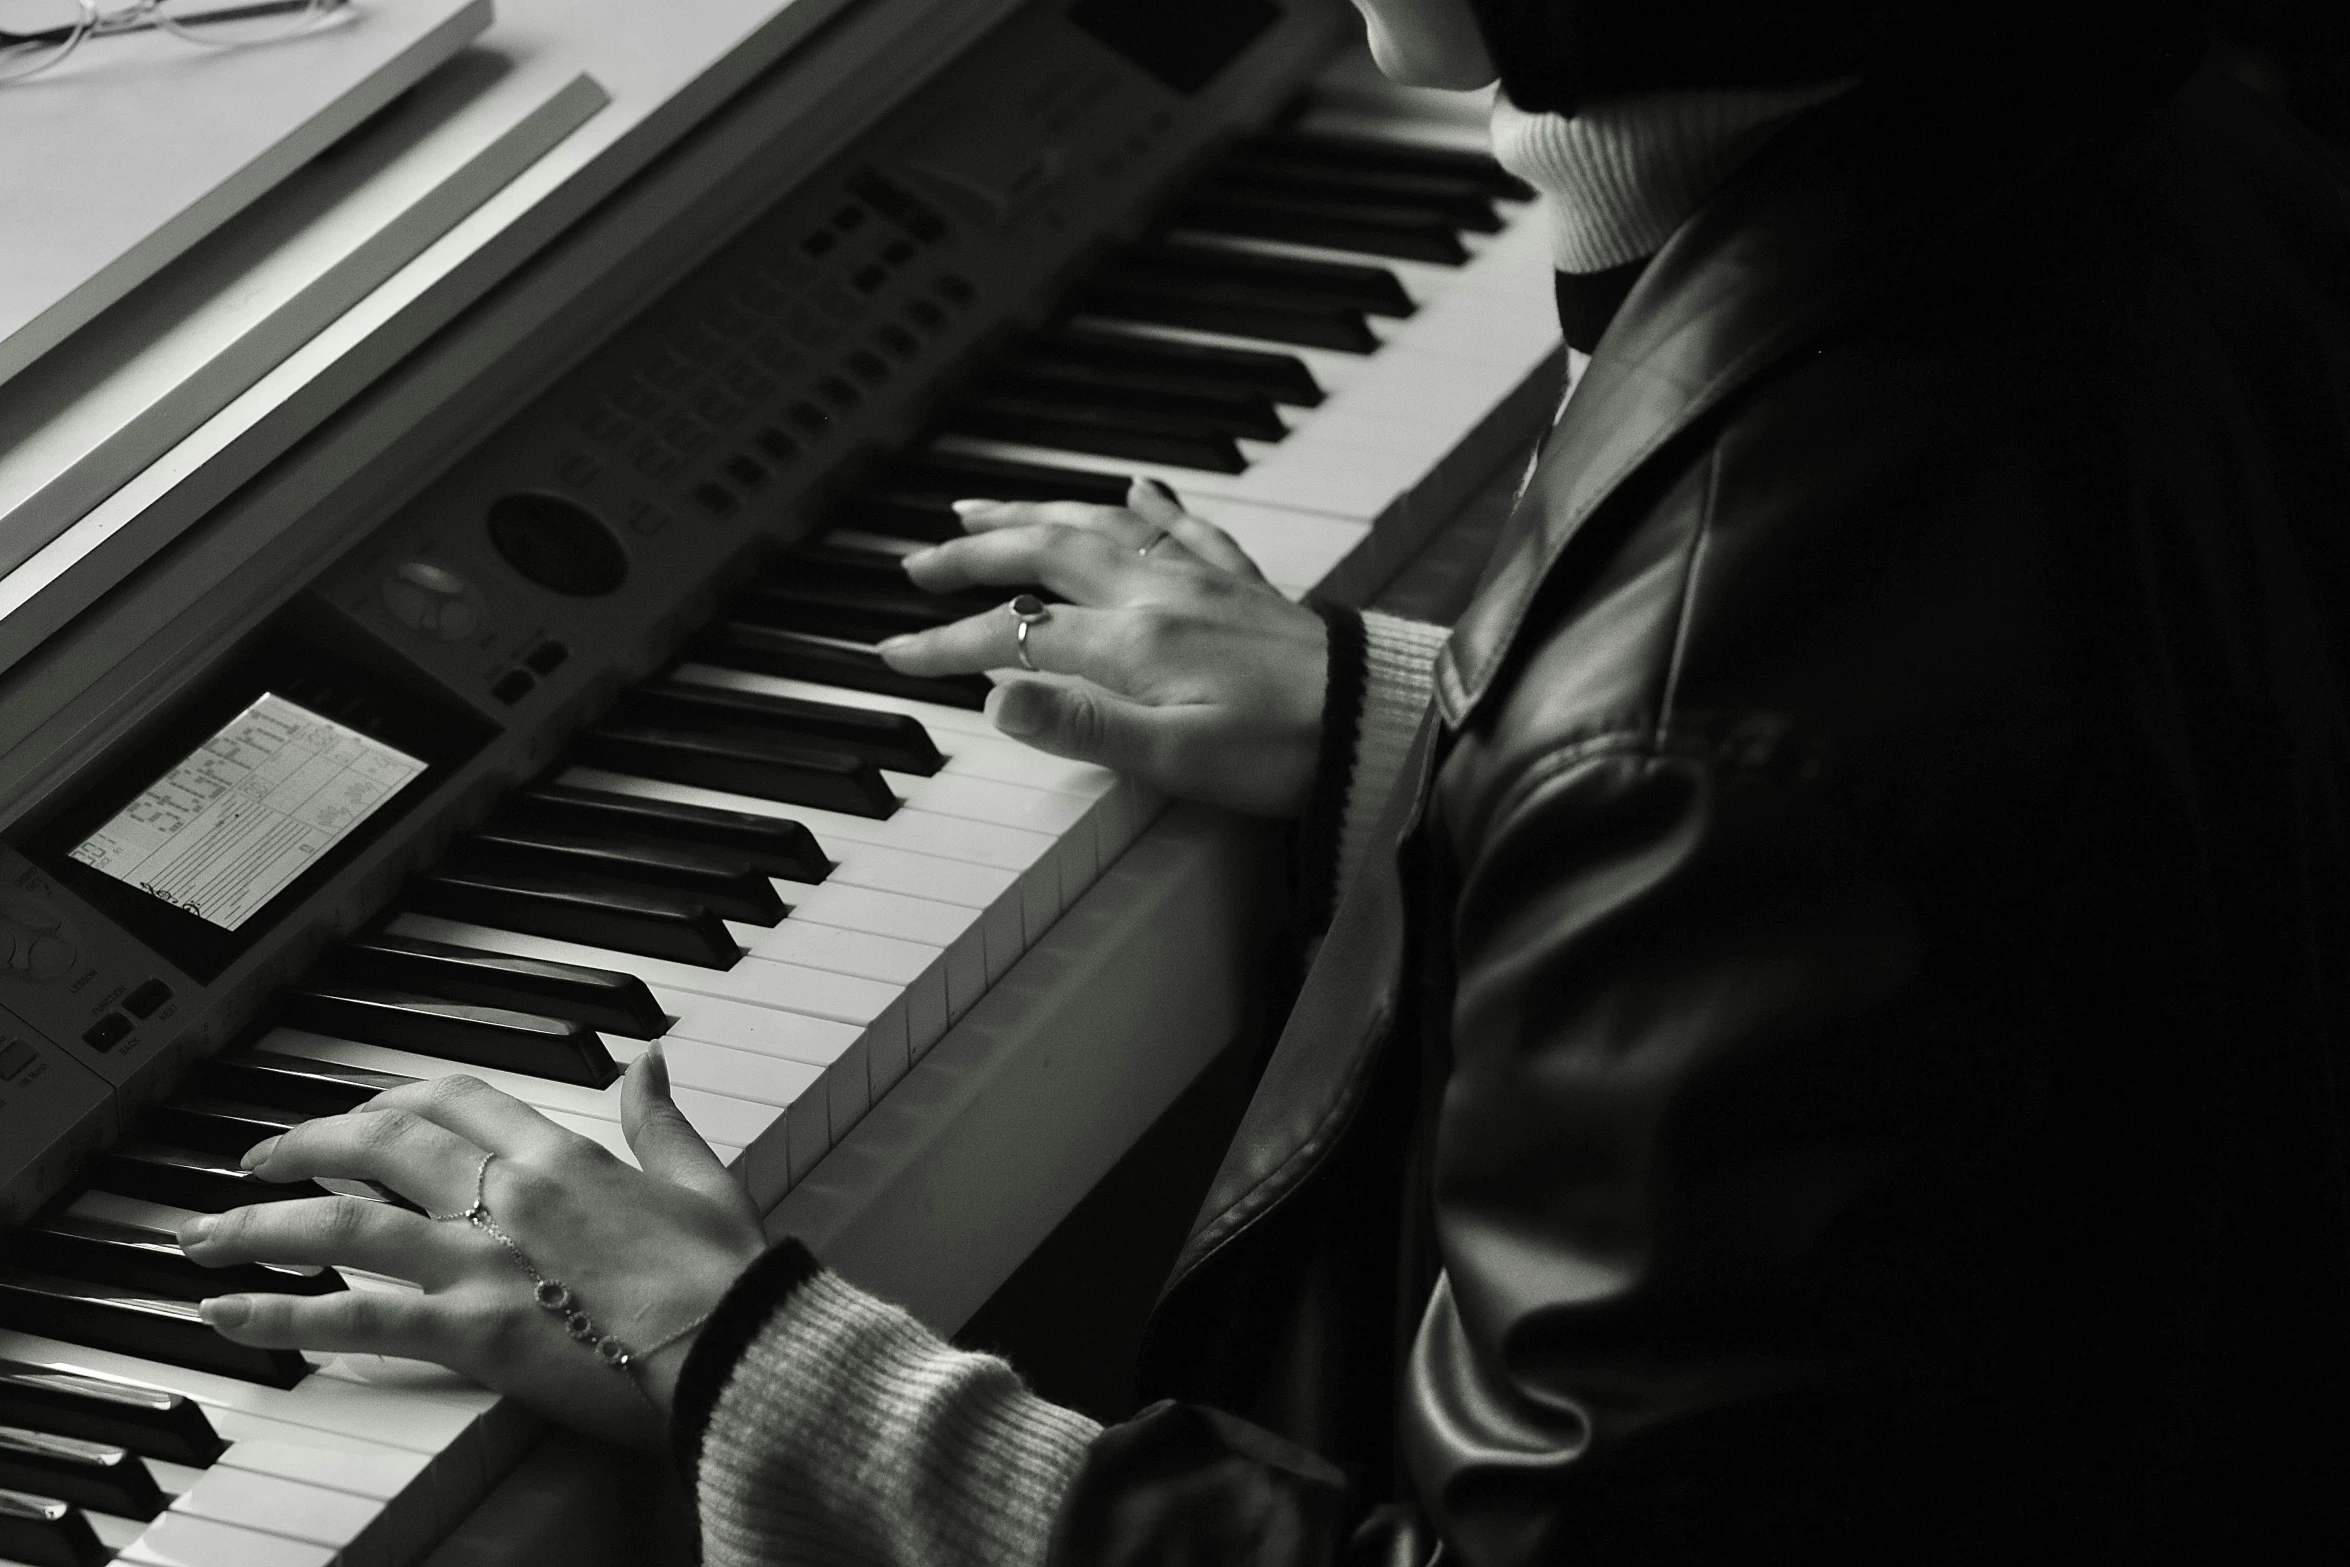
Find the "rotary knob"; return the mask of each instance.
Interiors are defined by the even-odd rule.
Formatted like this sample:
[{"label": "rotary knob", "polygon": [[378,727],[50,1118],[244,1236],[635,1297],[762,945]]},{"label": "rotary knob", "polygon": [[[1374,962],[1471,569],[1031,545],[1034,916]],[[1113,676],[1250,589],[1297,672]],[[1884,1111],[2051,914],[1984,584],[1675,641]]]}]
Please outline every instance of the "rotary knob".
[{"label": "rotary knob", "polygon": [[427,560],[409,560],[388,571],[380,581],[380,594],[386,610],[403,626],[451,642],[466,640],[481,628],[487,611],[480,592],[465,578]]},{"label": "rotary knob", "polygon": [[68,975],[78,963],[79,953],[61,916],[45,905],[16,893],[0,893],[0,978],[36,983],[55,981]]}]

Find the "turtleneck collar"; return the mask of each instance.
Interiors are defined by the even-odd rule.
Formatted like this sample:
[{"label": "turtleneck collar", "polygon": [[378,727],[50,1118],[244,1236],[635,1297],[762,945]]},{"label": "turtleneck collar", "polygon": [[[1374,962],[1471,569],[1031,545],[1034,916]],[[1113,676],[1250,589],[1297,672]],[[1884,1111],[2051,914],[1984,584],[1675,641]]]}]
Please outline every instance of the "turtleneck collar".
[{"label": "turtleneck collar", "polygon": [[1642,93],[1591,101],[1571,116],[1527,113],[1497,94],[1492,119],[1492,140],[1498,160],[1549,198],[1554,263],[1563,274],[1599,274],[1651,256],[1737,165],[1797,114],[1844,91],[1850,83],[1837,82],[1798,88],[1715,89]]}]

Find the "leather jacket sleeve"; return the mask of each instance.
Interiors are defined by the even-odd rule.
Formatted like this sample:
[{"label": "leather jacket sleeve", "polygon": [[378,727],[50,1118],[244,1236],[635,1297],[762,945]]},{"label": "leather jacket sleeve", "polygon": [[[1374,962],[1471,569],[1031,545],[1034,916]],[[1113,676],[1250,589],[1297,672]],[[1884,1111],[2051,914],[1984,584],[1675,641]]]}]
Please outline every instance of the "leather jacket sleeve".
[{"label": "leather jacket sleeve", "polygon": [[[1854,1444],[1887,1441],[1888,1363],[1916,1366],[1908,1348],[1840,1336],[1914,1276],[1952,1236],[1872,1233],[1868,1212],[1918,1159],[1904,1144],[1936,1117],[1930,1042],[1904,1038],[1891,1002],[1916,969],[1913,922],[1788,738],[1767,732],[1599,734],[1539,756],[1501,796],[1460,876],[1449,1077],[1438,1112],[1434,1196],[1443,1276],[1416,1339],[1401,1400],[1403,1456],[1449,1561],[1665,1560],[1767,1531],[1797,1531],[1876,1460]],[[1261,1566],[1426,1558],[1404,1519],[1384,1509],[1350,1540],[1336,1474],[1227,1416],[1172,1404],[1107,1434],[1065,1511],[1054,1559],[1061,1563],[1230,1562]],[[1908,1319],[1922,1333],[1965,1305],[1960,1292],[1933,1292]],[[1726,1472],[1716,1452],[1776,1451],[1771,1473]]]},{"label": "leather jacket sleeve", "polygon": [[1434,1191],[1443,1274],[1414,1343],[1401,1402],[1405,1459],[1439,1534],[1464,1562],[1753,1560],[1846,1550],[1909,1506],[1964,1507],[1968,1444],[1998,1412],[1970,1408],[1966,1322],[1980,1319],[1965,1263],[1999,1204],[1974,1177],[1997,1155],[1999,1112],[1960,1087],[1966,1042],[1932,1026],[1917,1001],[1920,937],[1907,903],[1793,738],[1759,722],[1702,733],[1604,733],[1533,757],[1462,844],[1451,1070],[1439,1112]]}]

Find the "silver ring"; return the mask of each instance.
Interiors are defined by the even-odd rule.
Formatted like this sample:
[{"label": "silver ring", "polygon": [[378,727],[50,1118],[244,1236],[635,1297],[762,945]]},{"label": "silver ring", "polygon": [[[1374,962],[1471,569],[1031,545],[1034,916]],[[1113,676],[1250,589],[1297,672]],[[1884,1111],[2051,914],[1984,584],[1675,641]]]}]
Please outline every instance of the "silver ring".
[{"label": "silver ring", "polygon": [[1041,672],[1032,659],[1028,647],[1028,640],[1031,627],[1048,619],[1050,614],[1049,607],[1036,595],[1024,593],[1014,597],[1005,607],[1015,622],[1015,642],[1018,661],[1028,672]]},{"label": "silver ring", "polygon": [[1138,557],[1147,559],[1153,550],[1172,536],[1169,529],[1157,529],[1148,541],[1137,548]]}]

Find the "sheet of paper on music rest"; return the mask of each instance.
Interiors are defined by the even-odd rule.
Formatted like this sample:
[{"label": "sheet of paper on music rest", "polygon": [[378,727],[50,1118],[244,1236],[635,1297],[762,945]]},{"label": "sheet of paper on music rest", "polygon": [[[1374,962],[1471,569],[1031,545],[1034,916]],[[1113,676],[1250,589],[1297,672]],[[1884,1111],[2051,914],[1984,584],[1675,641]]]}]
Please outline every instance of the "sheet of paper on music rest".
[{"label": "sheet of paper on music rest", "polygon": [[8,150],[0,197],[0,381],[10,377],[456,53],[491,24],[492,0],[354,0],[345,14],[309,33],[265,45],[231,49],[201,48],[158,28],[86,39],[75,53],[47,72],[0,87],[0,146]]},{"label": "sheet of paper on music rest", "polygon": [[388,800],[427,769],[423,761],[267,692],[73,850],[74,859],[226,929],[237,929],[311,865],[346,839]]}]

